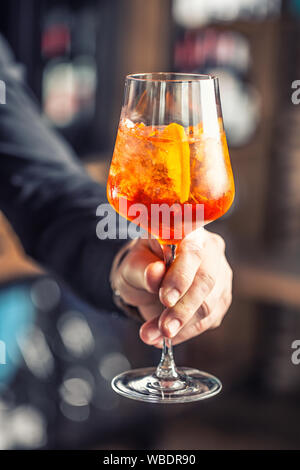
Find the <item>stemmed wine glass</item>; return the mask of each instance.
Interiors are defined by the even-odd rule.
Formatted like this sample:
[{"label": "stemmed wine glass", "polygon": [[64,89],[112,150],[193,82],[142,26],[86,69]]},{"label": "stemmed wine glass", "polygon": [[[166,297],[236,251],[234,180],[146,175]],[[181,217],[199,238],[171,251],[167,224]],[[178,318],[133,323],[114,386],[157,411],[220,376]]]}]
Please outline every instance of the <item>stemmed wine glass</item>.
[{"label": "stemmed wine glass", "polygon": [[[234,183],[222,117],[218,81],[215,76],[208,75],[177,73],[145,73],[126,76],[124,100],[107,186],[108,201],[120,215],[137,224],[158,240],[162,247],[167,267],[174,259],[178,243],[189,232],[222,216],[231,206],[234,196]],[[122,395],[136,400],[159,403],[179,403],[195,401],[213,396],[221,390],[221,381],[206,372],[184,367],[177,368],[174,361],[171,340],[164,338],[161,361],[156,368],[142,368],[125,372],[115,377],[112,382],[113,389]]]}]

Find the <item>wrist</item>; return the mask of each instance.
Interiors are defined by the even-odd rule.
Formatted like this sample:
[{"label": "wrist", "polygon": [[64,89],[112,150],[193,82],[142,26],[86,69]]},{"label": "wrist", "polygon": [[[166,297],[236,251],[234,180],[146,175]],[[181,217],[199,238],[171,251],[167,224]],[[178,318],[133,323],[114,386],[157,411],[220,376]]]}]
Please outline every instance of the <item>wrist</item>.
[{"label": "wrist", "polygon": [[137,307],[126,303],[122,298],[119,291],[114,284],[114,280],[117,272],[123,262],[133,246],[138,240],[132,240],[121,249],[116,256],[113,263],[110,275],[110,281],[111,287],[113,294],[113,301],[116,306],[124,313],[125,313],[127,317],[131,318],[141,323],[144,321]]}]

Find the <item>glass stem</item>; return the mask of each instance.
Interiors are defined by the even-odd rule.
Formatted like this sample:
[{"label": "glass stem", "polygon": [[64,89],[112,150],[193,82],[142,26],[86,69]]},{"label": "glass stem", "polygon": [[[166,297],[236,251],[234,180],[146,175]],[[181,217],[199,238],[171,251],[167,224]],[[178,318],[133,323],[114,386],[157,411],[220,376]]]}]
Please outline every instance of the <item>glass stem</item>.
[{"label": "glass stem", "polygon": [[[173,356],[173,352],[171,339],[167,338],[163,338],[163,345],[161,359],[155,373],[156,377],[163,380],[175,380],[179,378],[179,374],[176,369],[176,367]],[[171,265],[175,258],[176,245],[162,245],[164,256],[164,260],[166,264],[167,268]]]}]

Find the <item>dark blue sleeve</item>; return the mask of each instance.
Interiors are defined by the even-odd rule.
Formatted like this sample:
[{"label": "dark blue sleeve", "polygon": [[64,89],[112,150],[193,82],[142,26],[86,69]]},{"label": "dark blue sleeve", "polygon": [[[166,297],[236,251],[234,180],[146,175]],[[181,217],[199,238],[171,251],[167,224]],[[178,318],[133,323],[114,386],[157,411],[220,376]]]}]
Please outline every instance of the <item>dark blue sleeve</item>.
[{"label": "dark blue sleeve", "polygon": [[0,208],[9,220],[20,239],[27,254],[45,267],[61,277],[83,298],[97,307],[115,309],[109,282],[109,273],[113,259],[123,242],[115,240],[99,240],[96,236],[96,226],[99,219],[96,215],[96,209],[99,204],[106,202],[106,189],[95,182],[89,177],[69,146],[46,125],[33,98],[23,79],[22,69],[14,61],[4,41],[0,37],[0,78],[6,85],[6,104],[0,104]]}]

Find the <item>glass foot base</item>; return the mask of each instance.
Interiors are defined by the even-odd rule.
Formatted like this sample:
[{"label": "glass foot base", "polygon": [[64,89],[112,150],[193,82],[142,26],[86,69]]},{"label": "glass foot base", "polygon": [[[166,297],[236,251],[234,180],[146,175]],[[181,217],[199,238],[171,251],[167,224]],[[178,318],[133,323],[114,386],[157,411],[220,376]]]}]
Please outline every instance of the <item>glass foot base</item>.
[{"label": "glass foot base", "polygon": [[156,368],[144,368],[127,371],[115,377],[112,381],[112,387],[114,391],[124,396],[135,400],[156,403],[183,403],[196,401],[208,398],[213,396],[220,392],[222,388],[221,382],[215,377],[205,372],[190,368],[178,368],[179,377],[175,380],[163,380],[159,379],[155,376]]}]

